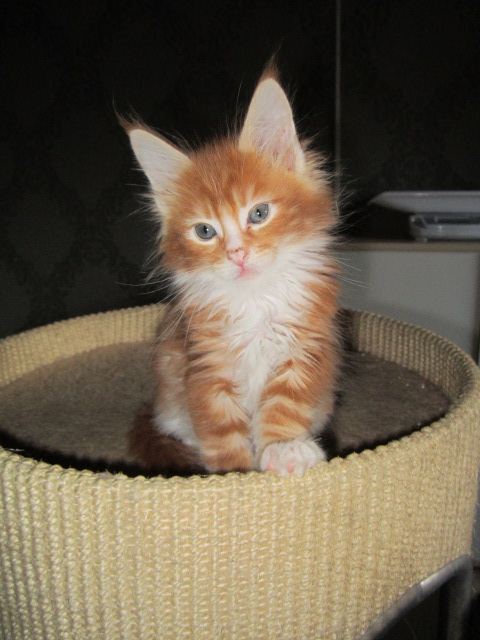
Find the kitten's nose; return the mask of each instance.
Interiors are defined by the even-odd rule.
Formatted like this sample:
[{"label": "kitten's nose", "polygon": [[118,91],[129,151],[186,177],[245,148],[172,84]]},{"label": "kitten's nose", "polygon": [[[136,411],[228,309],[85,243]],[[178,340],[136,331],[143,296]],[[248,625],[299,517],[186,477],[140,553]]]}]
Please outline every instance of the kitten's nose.
[{"label": "kitten's nose", "polygon": [[242,266],[245,262],[246,258],[246,250],[242,247],[237,247],[239,248],[228,250],[227,255],[228,259],[238,266]]}]

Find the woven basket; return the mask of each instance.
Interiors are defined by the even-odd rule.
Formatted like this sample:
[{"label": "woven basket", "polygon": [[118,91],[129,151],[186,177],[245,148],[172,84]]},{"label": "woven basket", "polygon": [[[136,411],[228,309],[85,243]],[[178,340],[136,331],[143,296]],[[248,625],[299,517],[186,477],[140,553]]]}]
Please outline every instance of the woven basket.
[{"label": "woven basket", "polygon": [[[406,366],[438,385],[452,401],[445,417],[418,432],[384,446],[318,465],[301,479],[255,473],[170,479],[101,474],[64,468],[27,458],[5,449],[0,450],[0,633],[2,639],[140,640],[176,638],[286,638],[355,638],[413,585],[470,550],[480,446],[480,382],[477,367],[459,348],[427,331],[375,315],[355,312],[352,316],[351,337],[354,348]],[[144,308],[97,315],[60,323],[12,337],[0,343],[0,388],[42,366],[82,352],[113,344],[141,342],[153,338],[156,309]]]}]

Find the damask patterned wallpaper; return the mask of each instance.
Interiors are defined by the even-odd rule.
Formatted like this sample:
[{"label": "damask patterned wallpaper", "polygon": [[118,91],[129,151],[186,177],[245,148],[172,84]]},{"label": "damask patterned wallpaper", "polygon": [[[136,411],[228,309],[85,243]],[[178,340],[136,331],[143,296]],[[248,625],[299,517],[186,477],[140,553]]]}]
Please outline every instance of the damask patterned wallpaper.
[{"label": "damask patterned wallpaper", "polygon": [[143,284],[143,267],[151,247],[153,229],[137,195],[142,192],[143,178],[134,169],[127,139],[116,120],[115,109],[122,113],[137,112],[147,122],[165,132],[198,141],[225,131],[240,106],[245,108],[262,69],[276,51],[284,82],[293,89],[302,131],[319,133],[317,143],[331,155],[333,146],[334,28],[335,0],[275,3],[246,0],[229,1],[165,0],[83,0],[79,2],[16,0],[0,11],[0,76],[2,80],[2,99],[0,103],[0,336],[63,318],[158,300]]},{"label": "damask patterned wallpaper", "polygon": [[[127,140],[116,121],[115,112],[137,112],[144,120],[168,134],[201,141],[225,131],[238,109],[246,106],[263,67],[275,51],[284,82],[293,91],[301,132],[316,136],[316,144],[331,157],[339,150],[347,209],[360,210],[370,196],[388,188],[479,188],[479,3],[463,0],[447,2],[402,0],[311,0],[274,3],[263,0],[85,0],[78,2],[19,0],[0,9],[0,76],[3,80],[0,107],[0,336],[72,316],[154,301],[160,296],[143,285],[145,260],[151,248],[153,230],[139,198],[144,181],[134,167]],[[341,7],[341,85],[335,86],[336,18]],[[336,106],[342,118],[335,120]]]}]

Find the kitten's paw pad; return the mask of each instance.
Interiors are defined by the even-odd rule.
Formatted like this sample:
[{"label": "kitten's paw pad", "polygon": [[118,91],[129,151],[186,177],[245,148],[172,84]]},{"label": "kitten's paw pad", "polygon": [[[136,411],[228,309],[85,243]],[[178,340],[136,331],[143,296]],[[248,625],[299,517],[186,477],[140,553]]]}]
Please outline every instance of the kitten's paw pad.
[{"label": "kitten's paw pad", "polygon": [[274,443],[267,446],[263,452],[260,459],[260,471],[273,471],[282,476],[286,476],[292,474],[298,477],[302,477],[309,468],[326,459],[325,453],[316,443],[310,440],[303,441],[298,440]]}]

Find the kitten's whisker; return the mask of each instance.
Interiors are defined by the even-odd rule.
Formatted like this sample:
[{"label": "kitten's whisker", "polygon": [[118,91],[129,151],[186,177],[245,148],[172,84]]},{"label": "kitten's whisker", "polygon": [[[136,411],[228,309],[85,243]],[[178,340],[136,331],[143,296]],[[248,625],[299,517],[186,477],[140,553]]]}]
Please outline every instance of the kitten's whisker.
[{"label": "kitten's whisker", "polygon": [[[162,332],[161,339],[165,339],[174,333],[177,329],[185,314],[188,306],[184,303],[183,308],[177,306],[176,310],[176,314],[173,318],[171,323],[166,328],[164,332]],[[178,291],[174,298],[180,298],[182,292]]]},{"label": "kitten's whisker", "polygon": [[343,282],[360,287],[361,288],[368,289],[368,285],[365,281],[357,280],[350,278],[347,277],[343,275],[337,275],[338,279]]},{"label": "kitten's whisker", "polygon": [[145,284],[143,283],[128,283],[119,281],[115,281],[115,284],[119,286],[132,287],[136,287],[140,288],[141,287],[145,287]]},{"label": "kitten's whisker", "polygon": [[191,324],[194,316],[197,312],[200,305],[200,301],[199,301],[191,313],[190,316],[189,322],[185,332],[185,337],[184,344],[186,347],[187,343],[188,337],[190,330]]},{"label": "kitten's whisker", "polygon": [[362,270],[360,267],[353,265],[349,259],[345,258],[344,259],[337,257],[335,257],[335,261],[339,264],[349,269],[362,272]]}]

